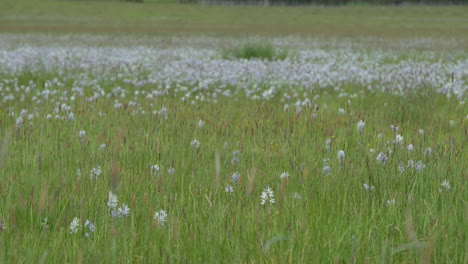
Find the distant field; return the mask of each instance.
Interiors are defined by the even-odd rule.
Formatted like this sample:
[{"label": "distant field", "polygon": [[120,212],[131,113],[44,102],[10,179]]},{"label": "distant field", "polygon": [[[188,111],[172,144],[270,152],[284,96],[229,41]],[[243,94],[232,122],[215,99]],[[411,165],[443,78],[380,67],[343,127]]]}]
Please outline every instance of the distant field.
[{"label": "distant field", "polygon": [[56,1],[14,1],[8,0],[1,3],[0,14],[0,32],[126,32],[147,34],[204,33],[244,36],[249,34],[276,35],[296,34],[309,36],[358,38],[371,36],[389,38],[442,37],[467,39],[468,25],[468,6],[396,6],[374,7],[370,6],[348,7],[284,7],[208,6],[146,3],[140,4],[118,2]]}]

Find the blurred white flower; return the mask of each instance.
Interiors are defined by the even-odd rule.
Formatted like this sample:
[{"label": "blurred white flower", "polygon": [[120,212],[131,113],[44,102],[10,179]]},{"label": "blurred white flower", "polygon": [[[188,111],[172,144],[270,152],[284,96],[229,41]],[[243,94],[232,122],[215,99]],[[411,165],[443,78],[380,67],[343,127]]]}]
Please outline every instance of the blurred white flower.
[{"label": "blurred white flower", "polygon": [[365,126],[365,122],[361,120],[360,120],[357,125],[357,129],[359,133],[360,131],[360,134],[363,130]]},{"label": "blurred white flower", "polygon": [[280,177],[281,179],[285,179],[289,177],[290,176],[289,173],[285,172],[284,172],[282,173],[281,173]]},{"label": "blurred white flower", "polygon": [[80,221],[76,216],[72,221],[69,228],[70,230],[69,234],[77,233],[78,231],[79,226],[80,228]]},{"label": "blurred white flower", "polygon": [[374,191],[375,187],[372,185],[369,186],[368,184],[363,184],[364,189],[368,191]]},{"label": "blurred white flower", "polygon": [[263,191],[261,195],[261,205],[263,205],[268,202],[272,204],[275,203],[274,195],[272,189],[270,187],[266,187]]},{"label": "blurred white flower", "polygon": [[441,184],[446,190],[450,190],[451,189],[451,185],[450,184],[447,180],[443,180],[445,181]]},{"label": "blurred white flower", "polygon": [[376,160],[380,163],[386,163],[388,159],[388,157],[384,154],[386,153],[381,152],[377,155]]},{"label": "blurred white flower", "polygon": [[396,144],[400,144],[402,143],[404,138],[399,134],[397,134],[395,138],[395,139],[394,143]]},{"label": "blurred white flower", "polygon": [[394,199],[390,199],[392,200],[387,200],[386,203],[387,206],[392,206],[396,204],[396,200]]},{"label": "blurred white flower", "polygon": [[203,128],[204,126],[204,121],[203,120],[199,120],[198,125],[199,128]]},{"label": "blurred white flower", "polygon": [[195,139],[191,141],[191,146],[194,148],[199,148],[200,146],[200,142],[196,139]]},{"label": "blurred white flower", "polygon": [[230,185],[226,185],[225,190],[225,192],[229,194],[233,192],[234,192],[234,188]]},{"label": "blurred white flower", "polygon": [[162,210],[155,212],[154,216],[153,214],[153,219],[158,222],[159,225],[163,226],[167,220],[168,219],[166,219],[168,215],[167,215],[166,211]]},{"label": "blurred white flower", "polygon": [[152,171],[152,176],[156,176],[158,173],[160,169],[158,165],[154,165],[151,167]]},{"label": "blurred white flower", "polygon": [[345,157],[345,152],[343,150],[339,150],[337,154],[337,157],[340,164],[341,164]]},{"label": "blurred white flower", "polygon": [[414,146],[411,144],[410,143],[407,147],[408,151],[413,151],[414,150]]}]

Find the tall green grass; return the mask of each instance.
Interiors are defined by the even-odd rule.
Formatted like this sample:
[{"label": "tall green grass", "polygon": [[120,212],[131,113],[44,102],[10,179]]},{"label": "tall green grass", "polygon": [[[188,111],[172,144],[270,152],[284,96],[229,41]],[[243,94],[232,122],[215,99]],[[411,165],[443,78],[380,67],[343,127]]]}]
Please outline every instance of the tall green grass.
[{"label": "tall green grass", "polygon": [[[238,262],[313,263],[466,263],[468,259],[467,189],[466,109],[455,100],[436,94],[401,97],[379,92],[360,92],[361,88],[350,85],[346,92],[358,94],[356,98],[340,97],[333,90],[315,91],[321,97],[297,114],[292,104],[287,112],[280,97],[265,101],[220,99],[217,104],[192,104],[168,97],[156,101],[140,100],[139,104],[146,114],[131,115],[132,107],[111,108],[113,98],[91,103],[79,97],[74,101],[75,121],[46,120],[45,115],[53,111],[53,104],[43,104],[32,124],[16,128],[4,108],[0,113],[0,176],[0,220],[6,227],[0,234],[0,263],[111,263],[118,262],[215,263]],[[113,220],[106,202],[110,190],[131,209],[129,217]],[[87,238],[82,227],[78,233],[70,234],[69,226],[75,216],[83,222],[88,218],[96,224],[96,231]],[[269,185],[276,196],[276,204],[260,205],[260,193]],[[400,174],[397,168],[400,162],[406,166],[409,159],[422,161],[426,166],[421,172],[408,168]],[[168,221],[163,225],[153,219],[153,214],[161,209],[168,211]],[[387,152],[389,146],[392,152],[386,165],[378,163],[375,158],[380,151]],[[101,165],[103,173],[95,181],[88,178],[91,168]],[[330,159],[331,172],[326,174],[322,171],[324,159]],[[395,139],[396,133],[404,136],[404,144],[385,143]],[[344,150],[346,156],[341,166],[337,158],[338,150]],[[355,127],[360,120],[366,121],[362,134]],[[235,171],[242,176],[237,184],[230,179]],[[156,163],[160,168],[158,175],[152,175],[151,167]],[[150,112],[167,107],[167,116]],[[226,184],[232,185],[235,191],[229,195],[224,190]],[[15,102],[16,106],[27,108],[29,97],[23,102]],[[363,183],[375,186],[375,191],[365,191]],[[202,143],[198,149],[190,145],[195,138]],[[450,181],[451,190],[440,186],[444,180]],[[283,181],[278,177],[284,171],[291,176]],[[239,163],[232,162],[234,151],[238,151]],[[109,82],[104,88],[109,89],[122,84]],[[398,133],[391,130],[390,125],[400,126]],[[326,139],[331,139],[330,151],[326,147]],[[429,146],[433,150],[431,155],[424,155]],[[81,130],[87,131],[83,139],[78,135]],[[410,144],[415,145],[412,153],[406,148]],[[174,175],[167,172],[169,168],[175,168]],[[338,112],[339,107],[346,111],[342,116]],[[198,127],[199,120],[205,121],[202,128]],[[393,198],[396,204],[386,205]],[[81,176],[75,174],[80,168]]]}]

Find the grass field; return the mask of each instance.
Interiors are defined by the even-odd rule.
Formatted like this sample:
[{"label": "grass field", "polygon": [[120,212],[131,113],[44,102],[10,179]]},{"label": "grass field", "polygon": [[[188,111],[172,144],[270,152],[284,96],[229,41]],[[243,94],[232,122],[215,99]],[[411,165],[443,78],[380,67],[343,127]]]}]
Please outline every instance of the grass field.
[{"label": "grass field", "polygon": [[0,263],[391,263],[468,263],[468,181],[467,120],[468,63],[465,7],[407,7],[285,8],[189,6],[95,2],[3,1],[0,16]]}]

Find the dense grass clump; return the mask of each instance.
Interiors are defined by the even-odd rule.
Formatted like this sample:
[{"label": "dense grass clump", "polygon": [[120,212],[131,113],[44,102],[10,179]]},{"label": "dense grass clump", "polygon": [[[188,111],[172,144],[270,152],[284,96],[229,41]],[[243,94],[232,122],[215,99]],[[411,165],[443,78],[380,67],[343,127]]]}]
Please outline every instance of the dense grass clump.
[{"label": "dense grass clump", "polygon": [[284,60],[288,55],[288,51],[285,49],[279,49],[274,47],[271,43],[263,42],[262,43],[258,42],[249,42],[239,47],[227,50],[224,52],[223,57],[227,59],[257,59],[273,61],[274,60]]}]

